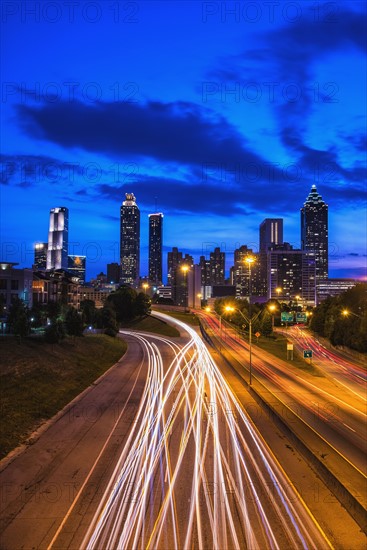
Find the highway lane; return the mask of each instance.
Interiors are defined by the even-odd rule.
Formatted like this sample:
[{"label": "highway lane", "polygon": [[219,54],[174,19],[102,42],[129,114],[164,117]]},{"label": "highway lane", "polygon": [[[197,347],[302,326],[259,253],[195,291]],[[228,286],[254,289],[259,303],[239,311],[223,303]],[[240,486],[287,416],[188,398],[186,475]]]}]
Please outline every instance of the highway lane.
[{"label": "highway lane", "polygon": [[[130,339],[127,352],[119,362],[49,422],[47,430],[18,456],[11,461],[4,459],[1,463],[0,481],[1,500],[0,546],[2,550],[19,550],[25,548],[46,548],[75,501],[81,505],[74,508],[75,523],[68,534],[70,542],[78,529],[78,524],[88,512],[90,504],[98,500],[105,473],[110,471],[115,457],[130,431],[146,381],[147,371],[143,351],[135,339]],[[78,544],[71,542],[63,547],[78,548]]]},{"label": "highway lane", "polygon": [[357,359],[352,361],[336,350],[327,349],[306,327],[293,326],[295,327],[289,327],[286,331],[277,329],[293,343],[301,354],[304,349],[311,349],[313,352],[313,363],[322,369],[322,371],[332,379],[336,381],[343,386],[345,390],[353,394],[354,400],[357,395],[366,408],[367,386],[367,367],[366,362],[363,366]]},{"label": "highway lane", "polygon": [[[290,362],[283,361],[263,351],[254,344],[252,347],[253,353],[252,367],[254,376],[276,395],[278,399],[299,416],[362,472],[366,474],[367,469],[366,462],[367,443],[366,422],[366,400],[352,394],[346,394],[344,387],[326,377],[312,375],[294,368]],[[200,314],[218,337],[222,336],[222,345],[229,349],[248,369],[248,344],[238,337],[237,333],[230,327],[223,324],[220,331],[217,318],[212,315]]]},{"label": "highway lane", "polygon": [[[200,338],[195,331],[175,320],[175,324],[188,331],[190,339],[181,350],[164,338],[135,334],[149,355],[148,380],[131,435],[118,458],[116,466],[82,542],[81,548],[168,548],[260,548],[329,548],[328,542],[277,462],[241,408]],[[161,345],[171,346],[177,356],[165,369],[160,354]]]}]

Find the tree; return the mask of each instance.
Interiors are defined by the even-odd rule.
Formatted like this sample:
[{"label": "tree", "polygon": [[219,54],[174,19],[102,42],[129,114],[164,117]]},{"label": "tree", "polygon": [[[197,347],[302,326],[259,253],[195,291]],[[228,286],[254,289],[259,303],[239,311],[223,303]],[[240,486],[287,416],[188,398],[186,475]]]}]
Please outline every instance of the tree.
[{"label": "tree", "polygon": [[51,343],[58,343],[65,338],[65,330],[63,322],[60,320],[56,320],[56,321],[47,326],[45,330],[45,338],[46,342]]},{"label": "tree", "polygon": [[9,327],[11,332],[18,336],[23,337],[27,336],[30,332],[30,328],[29,311],[23,300],[17,297],[16,297],[10,307],[9,312],[8,319]]},{"label": "tree", "polygon": [[108,297],[106,301],[106,305],[110,305],[114,310],[116,315],[116,319],[118,323],[130,321],[135,317],[135,313],[134,309],[135,303],[137,296],[137,292],[133,289],[129,287],[121,287],[116,291],[111,293]]},{"label": "tree", "polygon": [[97,328],[111,329],[117,332],[118,328],[115,312],[113,308],[110,304],[106,304],[102,309],[97,310],[96,319]]},{"label": "tree", "polygon": [[52,321],[50,322],[56,321],[56,319],[60,316],[61,312],[61,304],[55,301],[49,301],[47,304],[47,317]]},{"label": "tree", "polygon": [[272,318],[270,314],[265,310],[265,312],[262,316],[262,318],[260,322],[260,333],[265,336],[269,337],[272,333]]},{"label": "tree", "polygon": [[151,308],[151,304],[150,299],[146,294],[141,292],[137,295],[134,306],[134,315],[137,316],[142,317],[147,315],[150,314]]},{"label": "tree", "polygon": [[92,300],[82,300],[80,303],[80,309],[82,313],[84,322],[88,325],[92,325],[95,322],[96,318],[96,311],[95,302]]},{"label": "tree", "polygon": [[82,316],[74,307],[69,307],[66,313],[65,318],[65,327],[68,334],[72,336],[83,336],[83,330],[84,326]]}]

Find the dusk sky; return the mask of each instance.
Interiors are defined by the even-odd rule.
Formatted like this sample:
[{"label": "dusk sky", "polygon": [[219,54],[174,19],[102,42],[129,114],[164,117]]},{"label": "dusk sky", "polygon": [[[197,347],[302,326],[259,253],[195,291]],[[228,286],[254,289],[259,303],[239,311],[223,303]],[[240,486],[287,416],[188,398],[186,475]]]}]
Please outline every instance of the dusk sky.
[{"label": "dusk sky", "polygon": [[198,258],[218,245],[226,252],[227,276],[234,249],[244,243],[258,250],[258,226],[265,217],[284,217],[284,239],[298,248],[300,244],[300,211],[313,183],[329,206],[329,277],[366,277],[366,2],[301,2],[101,1],[63,1],[2,1],[2,118],[1,141],[2,162],[1,209],[2,261],[18,262],[25,267],[33,264],[33,243],[47,240],[50,207],[65,206],[69,208],[69,253],[87,255],[87,280],[106,268],[107,263],[119,260],[119,208],[126,192],[134,192],[141,212],[141,276],[147,275],[148,214],[157,210],[164,213],[164,270],[166,274],[166,254],[174,245]]}]

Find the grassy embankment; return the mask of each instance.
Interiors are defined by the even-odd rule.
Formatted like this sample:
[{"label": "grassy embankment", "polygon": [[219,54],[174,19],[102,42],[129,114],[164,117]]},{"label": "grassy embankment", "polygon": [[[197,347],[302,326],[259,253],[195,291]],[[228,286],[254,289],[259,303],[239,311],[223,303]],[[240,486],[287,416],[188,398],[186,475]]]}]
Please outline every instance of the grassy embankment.
[{"label": "grassy embankment", "polygon": [[180,335],[179,331],[174,327],[170,325],[164,321],[149,315],[143,318],[129,323],[125,325],[125,329],[126,328],[138,331],[156,333],[166,336],[173,337],[179,337]]},{"label": "grassy embankment", "polygon": [[[278,358],[288,362],[292,367],[298,368],[315,376],[324,376],[321,370],[312,363],[309,359],[304,359],[294,348],[293,355],[293,360],[290,359],[290,351],[287,359],[287,343],[288,341],[286,337],[280,334],[275,332],[273,337],[267,337],[261,336],[257,339],[254,335],[252,341],[253,345],[253,349],[256,353],[256,348],[259,348],[273,355]],[[246,333],[244,340],[248,343],[248,336]]]},{"label": "grassy embankment", "polygon": [[59,411],[76,396],[119,360],[126,350],[126,343],[119,338],[102,335],[65,339],[61,344],[47,344],[40,339],[32,338],[23,339],[20,343],[13,337],[3,337],[0,341],[0,380],[1,388],[0,401],[2,416],[0,435],[0,459],[22,442],[45,420],[51,417]]}]

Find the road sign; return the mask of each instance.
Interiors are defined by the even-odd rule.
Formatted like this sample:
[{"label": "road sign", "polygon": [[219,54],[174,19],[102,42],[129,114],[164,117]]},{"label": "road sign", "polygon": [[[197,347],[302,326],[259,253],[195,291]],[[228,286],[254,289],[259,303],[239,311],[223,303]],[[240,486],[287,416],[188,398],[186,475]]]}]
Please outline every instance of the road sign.
[{"label": "road sign", "polygon": [[293,344],[291,343],[287,343],[287,351],[293,351]]},{"label": "road sign", "polygon": [[281,321],[284,322],[293,322],[294,318],[293,313],[291,312],[281,312]]},{"label": "road sign", "polygon": [[312,350],[304,350],[303,352],[303,356],[306,360],[306,358],[310,358],[311,359],[313,354]]},{"label": "road sign", "polygon": [[257,338],[262,334],[260,332],[256,332],[255,335]]},{"label": "road sign", "polygon": [[306,313],[302,312],[296,312],[296,322],[299,323],[305,323],[307,322],[307,318]]}]

